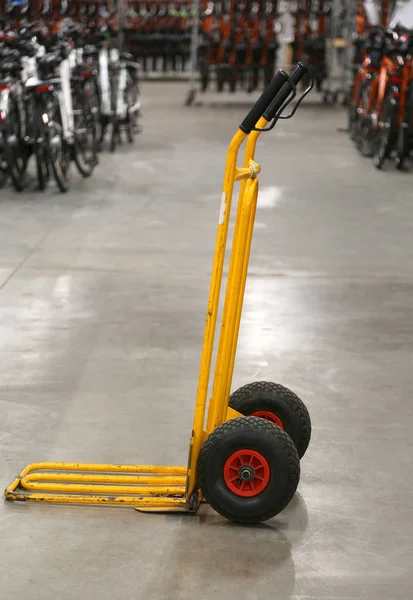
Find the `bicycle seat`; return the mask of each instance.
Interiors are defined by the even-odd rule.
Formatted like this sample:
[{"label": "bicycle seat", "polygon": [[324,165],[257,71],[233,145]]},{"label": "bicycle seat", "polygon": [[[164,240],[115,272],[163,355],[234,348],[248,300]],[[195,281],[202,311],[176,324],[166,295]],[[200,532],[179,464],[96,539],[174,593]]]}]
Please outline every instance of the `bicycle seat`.
[{"label": "bicycle seat", "polygon": [[20,58],[20,54],[17,50],[6,47],[0,49],[0,59],[3,60],[9,61],[13,61],[17,62]]},{"label": "bicycle seat", "polygon": [[134,60],[134,56],[131,53],[127,52],[121,52],[120,55],[120,59],[124,61],[132,61]]},{"label": "bicycle seat", "polygon": [[37,51],[36,47],[34,45],[31,41],[25,40],[21,40],[17,43],[17,47],[20,53],[28,57],[33,57],[36,55]]},{"label": "bicycle seat", "polygon": [[43,76],[51,74],[60,64],[62,60],[60,55],[54,53],[50,53],[38,59],[38,65],[39,69]]},{"label": "bicycle seat", "polygon": [[99,55],[99,51],[95,46],[88,44],[84,46],[83,51],[83,56],[86,58],[94,58],[98,56]]},{"label": "bicycle seat", "polygon": [[13,77],[17,77],[17,76],[20,72],[22,70],[22,66],[20,61],[10,60],[6,60],[8,61],[1,62],[0,68],[0,72],[3,74],[8,74],[12,76]]}]

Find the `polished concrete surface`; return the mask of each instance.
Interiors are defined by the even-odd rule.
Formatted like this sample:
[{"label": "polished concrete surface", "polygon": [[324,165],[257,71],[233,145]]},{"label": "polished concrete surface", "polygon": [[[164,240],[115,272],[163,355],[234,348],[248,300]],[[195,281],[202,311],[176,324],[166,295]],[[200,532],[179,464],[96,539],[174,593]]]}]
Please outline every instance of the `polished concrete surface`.
[{"label": "polished concrete surface", "polygon": [[[291,122],[282,123],[277,133],[267,134],[258,146],[257,159],[262,165],[261,190],[234,387],[253,380],[276,380],[294,389],[308,405],[313,421],[313,439],[302,464],[302,477],[297,495],[281,515],[260,527],[234,527],[206,506],[195,516],[141,515],[130,509],[5,504],[0,507],[0,597],[26,597],[38,600],[189,600],[193,598],[248,600],[407,600],[412,597],[413,427],[413,235],[412,174],[377,173],[370,162],[361,160],[340,127],[345,125],[345,113],[308,102]],[[61,196],[52,186],[46,194],[2,190],[0,204],[1,349],[0,394],[0,453],[3,487],[26,463],[42,460],[93,462],[184,464],[186,460],[226,145],[246,109],[239,107],[182,107],[185,89],[178,85],[149,84],[144,87],[144,130],[133,149],[125,144],[115,156],[104,154],[95,177],[82,181],[74,173],[71,192]]]}]

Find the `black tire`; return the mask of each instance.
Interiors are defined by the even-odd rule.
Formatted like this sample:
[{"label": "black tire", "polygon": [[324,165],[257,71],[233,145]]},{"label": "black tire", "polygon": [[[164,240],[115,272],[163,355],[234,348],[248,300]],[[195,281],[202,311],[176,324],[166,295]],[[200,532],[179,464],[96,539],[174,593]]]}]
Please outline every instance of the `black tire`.
[{"label": "black tire", "polygon": [[75,129],[74,134],[74,160],[79,173],[85,178],[90,177],[97,163],[97,151],[96,128],[96,122],[89,105],[80,98],[74,98]]},{"label": "black tire", "polygon": [[103,142],[105,131],[101,109],[101,99],[98,82],[94,78],[88,90],[90,94],[89,97],[89,103],[90,107],[93,117],[95,125],[95,129],[96,143],[97,152],[100,152]]},{"label": "black tire", "polygon": [[66,193],[70,186],[70,170],[71,152],[65,140],[61,139],[59,146],[51,149],[51,164],[55,180],[61,192]]},{"label": "black tire", "polygon": [[395,162],[397,170],[403,171],[405,167],[406,161],[409,155],[410,151],[410,147],[409,138],[411,134],[409,128],[410,127],[405,127],[403,123],[398,132],[397,138],[396,151]]},{"label": "black tire", "polygon": [[110,150],[112,153],[116,150],[118,130],[117,119],[116,115],[111,116],[110,138]]},{"label": "black tire", "polygon": [[361,115],[359,116],[355,139],[356,145],[361,154],[366,157],[371,157],[373,153],[372,146],[372,139],[373,135],[372,130],[372,124],[371,115],[366,113],[369,104],[370,88],[370,81],[363,83],[361,92],[362,100],[361,99],[362,106]]},{"label": "black tire", "polygon": [[34,151],[36,159],[36,170],[37,174],[38,186],[40,191],[44,191],[47,187],[50,176],[46,146],[45,140],[40,141],[36,141],[34,147]]},{"label": "black tire", "polygon": [[385,162],[394,147],[397,137],[396,122],[397,118],[398,104],[393,88],[389,88],[386,92],[383,103],[377,131],[375,132],[373,144],[373,160],[374,164],[377,169],[382,169]]},{"label": "black tire", "polygon": [[15,189],[21,192],[25,187],[25,176],[28,160],[28,156],[27,147],[22,138],[20,122],[20,118],[17,106],[17,101],[12,95],[9,99],[8,117],[6,130],[4,133],[4,146],[5,156],[9,170],[9,174]]},{"label": "black tire", "polygon": [[55,180],[61,192],[65,193],[69,190],[70,176],[70,165],[72,152],[64,137],[62,121],[59,103],[56,95],[53,99],[53,107],[51,111],[52,120],[49,121],[48,134],[48,150],[49,158]]},{"label": "black tire", "polygon": [[357,139],[357,134],[360,117],[359,112],[359,104],[361,100],[362,94],[362,90],[363,86],[360,85],[357,91],[356,95],[355,100],[349,103],[348,116],[348,128],[350,137],[353,141]]},{"label": "black tire", "polygon": [[135,135],[138,129],[138,111],[134,108],[137,104],[139,100],[139,92],[137,82],[133,80],[129,75],[128,77],[128,83],[125,92],[125,97],[127,108],[127,113],[126,132],[128,141],[131,145],[134,141]]},{"label": "black tire", "polygon": [[309,413],[305,405],[296,394],[289,389],[279,384],[263,381],[246,384],[230,395],[229,406],[244,415],[252,415],[267,419],[282,427],[294,442],[300,459],[304,456],[311,438],[311,421]]},{"label": "black tire", "polygon": [[133,144],[135,136],[135,116],[128,113],[126,128],[127,139],[130,144]]},{"label": "black tire", "polygon": [[4,159],[2,155],[0,158],[0,189],[2,189],[5,185],[7,181],[8,175],[8,169],[7,164]]},{"label": "black tire", "polygon": [[111,89],[111,106],[110,129],[110,139],[109,144],[111,152],[115,152],[117,143],[117,139],[119,136],[119,126],[117,112],[117,102],[118,80],[118,75],[115,71],[112,76],[110,81]]},{"label": "black tire", "polygon": [[[231,521],[243,524],[251,524],[263,522],[277,515],[289,504],[298,486],[300,474],[300,463],[296,448],[287,433],[269,421],[253,417],[243,417],[228,421],[216,428],[203,444],[198,461],[198,479],[200,488],[205,498],[214,510]],[[266,464],[266,468],[254,465],[254,459],[249,460],[242,469],[250,469],[252,480],[244,483],[252,487],[254,482],[261,480],[261,490],[242,492],[233,491],[229,486],[237,486],[242,489],[243,481],[235,472],[235,477],[231,482],[227,474],[228,463],[238,453],[253,454],[260,458],[259,465]],[[259,478],[256,474],[261,469]]]},{"label": "black tire", "polygon": [[395,162],[397,169],[401,171],[405,169],[406,162],[409,157],[412,146],[413,130],[412,131],[413,121],[413,86],[410,86],[407,94],[404,118],[400,128],[399,128],[397,136],[396,151]]},{"label": "black tire", "polygon": [[224,85],[224,76],[221,68],[216,72],[216,90],[219,94],[220,93],[223,91]]}]

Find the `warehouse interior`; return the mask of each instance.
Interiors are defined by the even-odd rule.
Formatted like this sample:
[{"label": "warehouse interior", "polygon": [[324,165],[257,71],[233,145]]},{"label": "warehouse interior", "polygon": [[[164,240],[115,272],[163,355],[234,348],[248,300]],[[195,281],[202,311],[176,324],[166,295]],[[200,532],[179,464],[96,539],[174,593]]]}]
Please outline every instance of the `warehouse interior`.
[{"label": "warehouse interior", "polygon": [[[104,599],[188,600],[196,594],[212,600],[406,600],[411,597],[413,483],[412,479],[413,225],[411,150],[413,143],[413,94],[411,2],[274,2],[274,15],[259,3],[229,2],[227,7],[185,2],[185,14],[168,13],[189,31],[176,42],[150,36],[163,15],[158,2],[24,2],[0,2],[0,212],[0,313],[1,317],[0,452],[5,500],[0,509],[0,596],[28,596],[36,600]],[[284,508],[268,519],[242,520],[247,512],[229,517],[212,492],[200,486],[197,511],[187,503],[168,513],[166,503],[182,497],[174,492],[153,513],[136,511],[138,502],[119,507],[110,484],[101,504],[90,502],[91,493],[63,491],[60,500],[52,501],[62,468],[35,467],[33,479],[20,474],[27,465],[63,461],[80,467],[79,480],[88,476],[84,465],[127,465],[186,465],[191,438],[205,324],[211,315],[208,300],[217,232],[228,219],[229,231],[218,320],[222,315],[225,286],[230,269],[229,254],[237,239],[236,209],[250,199],[241,186],[258,180],[259,187],[249,265],[230,393],[253,381],[279,383],[294,391],[309,410],[312,430],[308,450],[296,456],[301,459],[299,484]],[[120,44],[119,69],[108,70],[111,84],[121,85],[124,64],[139,64],[127,71],[124,116],[110,93],[106,116],[101,54],[89,77],[72,77],[73,137],[68,136],[58,78],[37,79],[28,93],[25,106],[41,107],[40,120],[48,134],[30,133],[37,111],[19,119],[20,103],[12,104],[21,74],[7,66],[43,39],[74,39],[77,47],[91,21],[100,30]],[[222,204],[228,145],[278,69],[286,70],[281,89],[292,102],[282,113],[298,108],[290,120],[274,119],[275,128],[258,136],[254,166],[234,188],[232,213]],[[259,67],[242,44],[207,49],[205,17],[233,23],[243,10],[253,10],[253,21],[263,9],[279,45],[272,59],[264,42]],[[98,118],[91,108],[89,86],[81,110],[75,86],[96,76],[100,93]],[[233,421],[260,422],[290,441],[288,425],[242,414],[207,433],[212,436]],[[46,55],[31,57],[41,70],[57,52],[46,45]],[[298,60],[307,67],[301,82],[290,82]],[[216,340],[211,378],[220,364]],[[380,97],[378,83],[386,72],[386,93]],[[236,60],[236,51],[245,52],[245,69]],[[380,63],[374,72],[377,49],[381,42]],[[270,463],[272,475],[284,466]],[[389,58],[400,62],[393,72]],[[236,163],[242,168],[243,146]]]}]

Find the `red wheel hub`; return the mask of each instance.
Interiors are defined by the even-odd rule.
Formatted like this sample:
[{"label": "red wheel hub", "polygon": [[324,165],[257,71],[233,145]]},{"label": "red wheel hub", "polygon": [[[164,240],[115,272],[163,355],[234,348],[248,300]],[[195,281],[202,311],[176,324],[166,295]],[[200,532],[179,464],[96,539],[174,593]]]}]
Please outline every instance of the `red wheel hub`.
[{"label": "red wheel hub", "polygon": [[274,413],[270,411],[264,410],[260,410],[262,411],[256,411],[251,414],[251,416],[262,418],[270,421],[274,423],[282,429],[284,429],[284,425],[281,419]]},{"label": "red wheel hub", "polygon": [[229,456],[224,465],[224,480],[228,488],[235,494],[242,497],[252,497],[258,495],[265,490],[269,482],[271,472],[268,462],[264,456],[255,450],[243,449],[235,452]]}]

